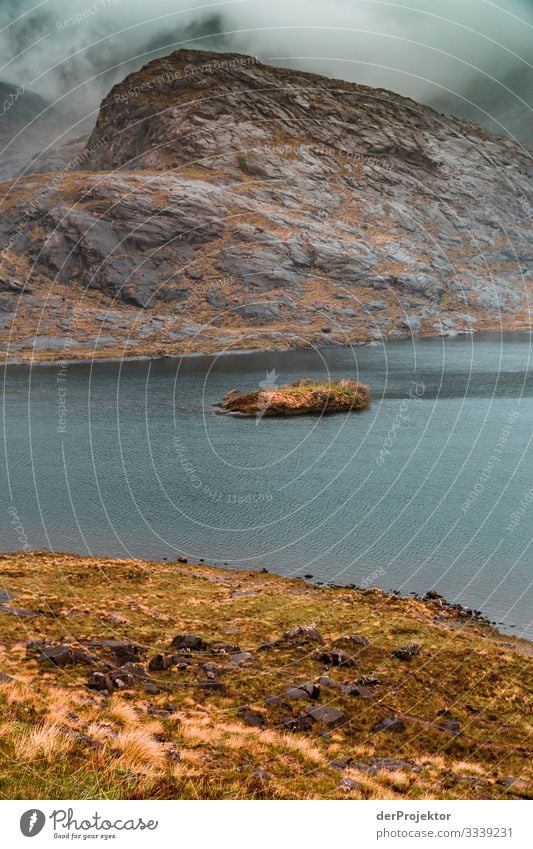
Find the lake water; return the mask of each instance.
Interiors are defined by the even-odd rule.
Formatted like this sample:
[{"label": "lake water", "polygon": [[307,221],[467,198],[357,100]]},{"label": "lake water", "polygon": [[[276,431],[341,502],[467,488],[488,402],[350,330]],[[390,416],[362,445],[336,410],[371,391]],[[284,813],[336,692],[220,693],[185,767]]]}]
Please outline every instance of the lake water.
[{"label": "lake water", "polygon": [[[479,335],[472,337],[394,342],[384,346],[110,363],[9,367],[4,374],[4,443],[0,497],[1,550],[21,549],[25,541],[33,549],[158,559],[185,556],[236,567],[255,566],[290,575],[313,574],[317,580],[380,586],[405,593],[436,588],[444,597],[479,609],[512,632],[532,637],[531,604],[533,493],[533,389],[530,334]],[[237,419],[218,415],[213,405],[231,388],[251,389],[268,380],[281,384],[302,376],[361,379],[371,385],[374,403],[364,412],[324,417]]]}]

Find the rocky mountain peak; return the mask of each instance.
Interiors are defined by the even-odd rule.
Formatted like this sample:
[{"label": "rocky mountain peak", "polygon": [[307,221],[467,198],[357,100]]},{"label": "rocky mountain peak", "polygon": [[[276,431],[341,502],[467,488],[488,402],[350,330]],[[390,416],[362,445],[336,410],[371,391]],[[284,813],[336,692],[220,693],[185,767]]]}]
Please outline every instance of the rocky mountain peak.
[{"label": "rocky mountain peak", "polygon": [[[533,273],[531,238],[533,175],[530,152],[469,122],[439,114],[399,95],[321,76],[264,65],[251,56],[182,50],[141,69],[113,88],[102,104],[98,122],[85,148],[55,174],[32,175],[7,194],[3,222],[8,248],[3,254],[6,291],[27,281],[36,291],[22,306],[39,308],[39,288],[48,290],[46,334],[54,340],[68,305],[79,298],[85,305],[76,340],[87,345],[107,304],[119,310],[142,308],[143,316],[132,329],[130,319],[118,317],[104,337],[113,346],[127,333],[129,351],[143,353],[238,347],[346,343],[422,333],[448,335],[483,328],[529,326],[529,296]],[[97,293],[97,303],[87,306],[88,293]],[[50,292],[62,299],[53,310]]]}]

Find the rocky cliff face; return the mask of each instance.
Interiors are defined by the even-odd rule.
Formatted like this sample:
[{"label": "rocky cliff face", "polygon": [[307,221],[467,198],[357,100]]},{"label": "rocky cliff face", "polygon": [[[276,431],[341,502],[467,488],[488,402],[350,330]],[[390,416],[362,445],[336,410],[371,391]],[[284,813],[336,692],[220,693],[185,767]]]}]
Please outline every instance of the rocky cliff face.
[{"label": "rocky cliff face", "polygon": [[472,123],[440,114],[398,95],[315,75],[262,65],[251,57],[183,50],[151,63],[112,90],[102,104],[97,125],[84,150],[75,154],[57,173],[36,174],[4,187],[2,286],[5,334],[17,318],[10,351],[24,357],[38,334],[37,350],[50,352],[68,338],[70,353],[95,348],[104,355],[117,348],[130,353],[167,353],[190,350],[368,340],[412,333],[447,333],[492,326],[529,326],[528,295],[533,278],[531,227],[533,200],[533,161],[510,140],[493,135]]}]

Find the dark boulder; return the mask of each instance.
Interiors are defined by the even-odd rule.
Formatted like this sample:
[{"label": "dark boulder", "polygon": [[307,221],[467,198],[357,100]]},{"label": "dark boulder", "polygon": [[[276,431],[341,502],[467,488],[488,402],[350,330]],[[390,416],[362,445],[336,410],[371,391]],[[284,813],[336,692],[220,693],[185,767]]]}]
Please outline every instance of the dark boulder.
[{"label": "dark boulder", "polygon": [[262,714],[247,707],[242,710],[242,714],[244,722],[248,725],[252,727],[264,727],[266,724],[266,718]]},{"label": "dark boulder", "polygon": [[308,626],[298,626],[291,628],[284,632],[282,639],[288,641],[300,644],[315,642],[322,644],[324,644],[324,638],[314,625]]},{"label": "dark boulder", "polygon": [[384,718],[375,724],[372,729],[375,733],[383,731],[387,731],[397,733],[405,732],[406,728],[404,721],[400,718],[396,716],[389,716]]},{"label": "dark boulder", "polygon": [[341,711],[334,707],[320,706],[309,709],[307,715],[310,716],[315,721],[323,725],[328,728],[335,728],[343,726],[349,721],[347,716]]},{"label": "dark boulder", "polygon": [[93,672],[89,678],[87,684],[88,688],[100,691],[106,691],[110,693],[115,690],[115,686],[114,682],[109,674],[104,672]]},{"label": "dark boulder", "polygon": [[91,641],[89,645],[95,648],[103,648],[109,650],[114,656],[118,664],[122,666],[127,663],[134,663],[138,662],[145,651],[140,645],[126,641],[111,639],[100,639]]},{"label": "dark boulder", "polygon": [[43,661],[48,661],[59,667],[63,667],[81,663],[90,664],[92,661],[90,656],[85,652],[81,650],[65,644],[66,645],[60,645],[45,647],[40,650],[40,659]]},{"label": "dark boulder", "polygon": [[318,654],[319,661],[329,666],[352,667],[356,665],[356,660],[350,654],[343,650],[337,649],[326,651]]},{"label": "dark boulder", "polygon": [[339,783],[339,787],[345,791],[349,791],[359,789],[362,787],[361,783],[351,778],[344,776]]},{"label": "dark boulder", "polygon": [[172,655],[161,653],[151,658],[148,665],[149,671],[164,671],[170,669],[175,663],[177,659],[177,655]]},{"label": "dark boulder", "polygon": [[170,646],[181,649],[188,649],[192,651],[205,651],[208,649],[208,645],[200,636],[186,634],[182,634],[173,638]]},{"label": "dark boulder", "polygon": [[366,637],[358,635],[351,635],[349,636],[343,636],[334,640],[333,645],[337,647],[346,648],[366,647],[370,645],[370,641]]},{"label": "dark boulder", "polygon": [[439,725],[440,728],[445,731],[458,736],[462,734],[460,722],[456,720],[449,719],[442,721]]},{"label": "dark boulder", "polygon": [[226,693],[226,685],[222,682],[216,680],[207,679],[209,680],[200,681],[199,684],[200,687],[207,692],[216,693]]},{"label": "dark boulder", "polygon": [[393,651],[393,656],[403,661],[410,661],[413,657],[417,656],[421,653],[422,649],[420,645],[413,643],[401,647]]},{"label": "dark boulder", "polygon": [[368,699],[373,699],[373,693],[371,689],[362,685],[356,684],[349,684],[342,687],[343,690],[348,696]]},{"label": "dark boulder", "polygon": [[292,717],[286,718],[283,722],[283,726],[288,730],[298,732],[311,730],[315,722],[313,718],[307,715],[302,715],[297,717]]},{"label": "dark boulder", "polygon": [[319,698],[320,694],[320,687],[313,683],[309,682],[303,684],[290,686],[286,688],[286,693],[288,699],[295,700],[315,700]]}]

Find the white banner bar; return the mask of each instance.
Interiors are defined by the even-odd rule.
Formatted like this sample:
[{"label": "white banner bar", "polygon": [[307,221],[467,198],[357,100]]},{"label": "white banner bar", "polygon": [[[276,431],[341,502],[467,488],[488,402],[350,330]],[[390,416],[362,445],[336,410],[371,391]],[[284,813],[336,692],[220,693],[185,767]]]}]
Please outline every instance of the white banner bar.
[{"label": "white banner bar", "polygon": [[145,847],[199,849],[288,849],[299,846],[365,849],[369,847],[395,847],[399,849],[439,849],[443,847],[492,847],[528,849],[533,845],[530,822],[532,814],[531,803],[526,801],[403,802],[347,801],[59,801],[5,801],[0,803],[2,818],[2,845],[9,849],[22,846],[47,847],[73,844],[124,847]]}]

